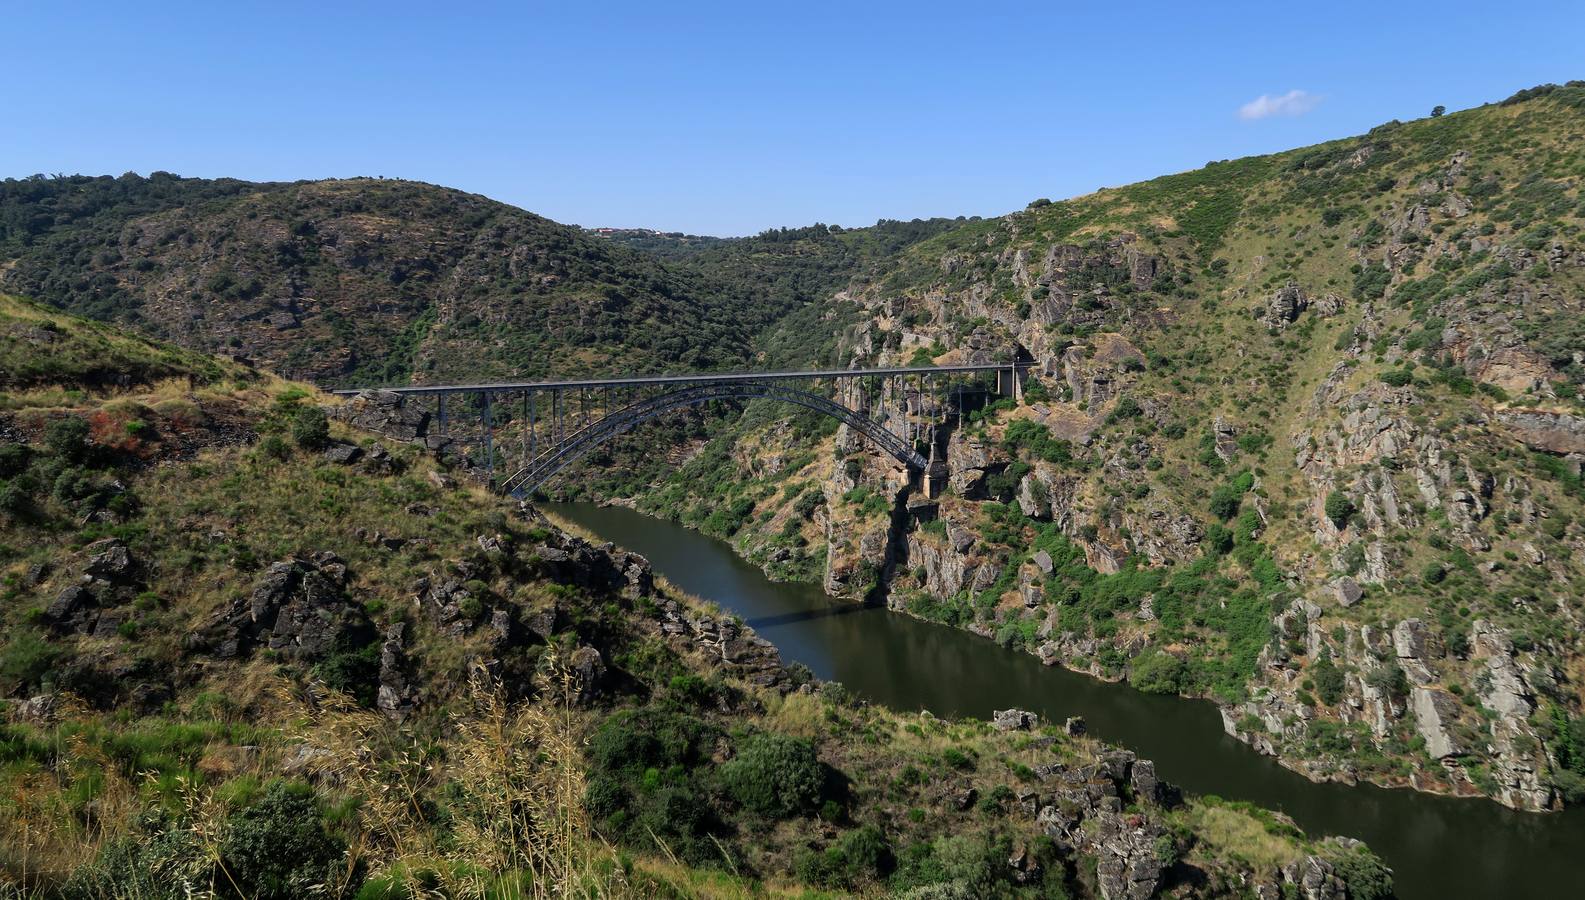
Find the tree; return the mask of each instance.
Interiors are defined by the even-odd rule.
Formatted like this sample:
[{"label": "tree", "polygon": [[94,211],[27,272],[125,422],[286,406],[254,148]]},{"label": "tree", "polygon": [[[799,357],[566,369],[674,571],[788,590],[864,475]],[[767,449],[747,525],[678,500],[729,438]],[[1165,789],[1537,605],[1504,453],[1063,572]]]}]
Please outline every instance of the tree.
[{"label": "tree", "polygon": [[1129,678],[1130,683],[1137,689],[1147,693],[1162,694],[1177,694],[1183,691],[1187,667],[1182,660],[1171,654],[1157,650],[1142,654],[1134,660]]},{"label": "tree", "polygon": [[87,420],[74,416],[69,416],[50,423],[45,432],[44,443],[51,453],[73,463],[82,463],[86,458],[90,448],[88,441],[90,429]]},{"label": "tree", "polygon": [[1340,491],[1334,490],[1327,495],[1324,505],[1325,514],[1339,531],[1346,528],[1356,509],[1352,500]]},{"label": "tree", "polygon": [[1445,113],[1446,109],[1444,105],[1438,105],[1432,108],[1431,115],[1433,117],[1440,117]]}]

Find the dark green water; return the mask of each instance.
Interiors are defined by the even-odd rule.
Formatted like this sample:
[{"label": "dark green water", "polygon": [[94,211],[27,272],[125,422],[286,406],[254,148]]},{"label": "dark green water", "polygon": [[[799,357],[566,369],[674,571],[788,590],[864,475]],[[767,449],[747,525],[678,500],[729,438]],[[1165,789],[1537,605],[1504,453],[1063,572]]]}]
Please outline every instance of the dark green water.
[{"label": "dark green water", "polygon": [[814,586],[772,582],[723,543],[690,530],[625,509],[557,503],[546,507],[607,540],[648,557],[656,570],[685,591],[713,601],[739,616],[779,648],[786,660],[805,663],[821,678],[839,681],[869,699],[899,709],[925,709],[939,715],[988,718],[994,708],[1028,708],[1057,723],[1072,715],[1084,716],[1093,735],[1156,761],[1160,775],[1191,792],[1244,800],[1287,813],[1312,835],[1341,834],[1364,840],[1394,868],[1401,898],[1585,898],[1585,808],[1558,814],[1518,813],[1487,801],[1441,798],[1404,790],[1312,783],[1223,734],[1218,713],[1210,703],[1149,695],[1040,664],[1036,658],[962,631],[831,598]]}]

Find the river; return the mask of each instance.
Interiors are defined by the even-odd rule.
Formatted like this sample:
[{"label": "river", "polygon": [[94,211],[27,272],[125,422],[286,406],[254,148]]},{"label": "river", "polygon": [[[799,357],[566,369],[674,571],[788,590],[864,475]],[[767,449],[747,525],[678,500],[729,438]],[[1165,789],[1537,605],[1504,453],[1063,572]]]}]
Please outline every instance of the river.
[{"label": "river", "polygon": [[1552,814],[1520,813],[1485,800],[1444,798],[1403,789],[1313,783],[1224,734],[1218,712],[1209,702],[1150,695],[1040,663],[1032,654],[1010,650],[961,630],[829,597],[818,586],[773,582],[724,543],[678,525],[625,509],[587,504],[549,504],[544,507],[606,540],[648,557],[657,572],[682,589],[738,615],[779,649],[785,660],[805,663],[820,678],[839,681],[862,696],[892,708],[989,719],[993,709],[1015,707],[1033,710],[1052,722],[1082,715],[1092,735],[1155,761],[1160,775],[1188,791],[1247,801],[1286,813],[1311,835],[1345,835],[1366,841],[1394,869],[1398,896],[1407,900],[1458,898],[1555,898],[1585,895],[1585,807]]}]

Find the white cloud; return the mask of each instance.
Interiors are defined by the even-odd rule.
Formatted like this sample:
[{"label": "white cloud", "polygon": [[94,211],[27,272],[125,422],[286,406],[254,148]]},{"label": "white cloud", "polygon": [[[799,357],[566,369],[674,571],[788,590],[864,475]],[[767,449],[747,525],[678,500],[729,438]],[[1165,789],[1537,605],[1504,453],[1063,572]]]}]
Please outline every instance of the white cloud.
[{"label": "white cloud", "polygon": [[1295,89],[1277,96],[1262,95],[1239,108],[1239,117],[1247,121],[1252,121],[1278,115],[1291,116],[1299,116],[1312,110],[1321,100],[1320,96],[1301,90]]}]

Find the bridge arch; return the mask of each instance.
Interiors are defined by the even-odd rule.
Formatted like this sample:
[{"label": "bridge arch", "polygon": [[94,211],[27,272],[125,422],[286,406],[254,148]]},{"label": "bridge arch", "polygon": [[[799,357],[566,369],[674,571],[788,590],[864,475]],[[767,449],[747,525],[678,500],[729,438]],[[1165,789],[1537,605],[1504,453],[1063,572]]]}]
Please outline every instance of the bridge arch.
[{"label": "bridge arch", "polygon": [[782,383],[746,380],[692,385],[639,401],[613,412],[575,432],[502,481],[498,489],[503,493],[531,492],[599,446],[644,422],[670,411],[722,399],[769,399],[794,404],[835,418],[857,431],[877,447],[913,471],[923,470],[929,462],[906,441],[879,423],[826,397]]}]

